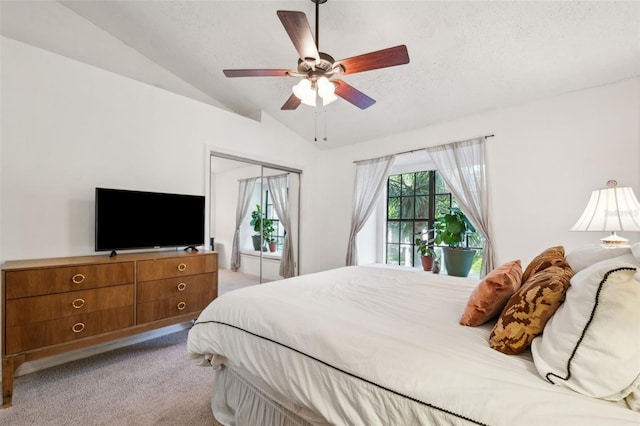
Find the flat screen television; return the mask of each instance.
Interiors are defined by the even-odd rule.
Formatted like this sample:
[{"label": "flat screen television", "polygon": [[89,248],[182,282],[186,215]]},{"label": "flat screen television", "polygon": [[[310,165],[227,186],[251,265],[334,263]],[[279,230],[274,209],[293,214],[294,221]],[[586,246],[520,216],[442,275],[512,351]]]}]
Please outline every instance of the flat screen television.
[{"label": "flat screen television", "polygon": [[111,251],[113,256],[116,250],[174,247],[194,248],[204,243],[205,221],[205,197],[201,196],[102,188],[95,188],[95,251]]}]

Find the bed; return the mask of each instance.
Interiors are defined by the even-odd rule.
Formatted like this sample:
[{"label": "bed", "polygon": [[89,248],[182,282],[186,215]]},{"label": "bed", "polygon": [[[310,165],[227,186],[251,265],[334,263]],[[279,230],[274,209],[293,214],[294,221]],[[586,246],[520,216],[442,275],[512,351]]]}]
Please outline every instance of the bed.
[{"label": "bed", "polygon": [[194,363],[211,368],[215,375],[211,409],[217,421],[225,425],[311,424],[360,425],[460,425],[475,424],[498,425],[627,425],[640,425],[640,413],[631,410],[623,400],[614,402],[588,396],[567,388],[553,385],[536,370],[531,349],[515,355],[506,355],[491,348],[487,343],[496,320],[474,327],[460,326],[460,318],[479,280],[427,273],[418,270],[380,266],[354,266],[306,275],[229,292],[212,302],[201,314],[189,334],[187,350]]}]

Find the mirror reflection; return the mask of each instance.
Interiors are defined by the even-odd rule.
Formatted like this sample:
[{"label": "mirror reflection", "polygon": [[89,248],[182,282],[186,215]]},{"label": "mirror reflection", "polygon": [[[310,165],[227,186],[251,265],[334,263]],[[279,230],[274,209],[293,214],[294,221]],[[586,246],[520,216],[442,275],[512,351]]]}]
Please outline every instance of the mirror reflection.
[{"label": "mirror reflection", "polygon": [[300,177],[299,173],[272,165],[266,166],[247,160],[211,155],[210,208],[210,231],[213,247],[219,254],[219,261],[221,292],[253,284],[266,282],[294,276],[298,274]]}]

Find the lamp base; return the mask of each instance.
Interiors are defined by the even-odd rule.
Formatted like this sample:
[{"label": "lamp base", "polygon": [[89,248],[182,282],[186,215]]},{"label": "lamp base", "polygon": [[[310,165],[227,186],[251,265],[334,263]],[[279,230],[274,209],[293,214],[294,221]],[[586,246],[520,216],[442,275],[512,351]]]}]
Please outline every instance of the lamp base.
[{"label": "lamp base", "polygon": [[606,248],[619,248],[630,247],[628,242],[629,240],[625,238],[618,236],[616,232],[612,232],[609,236],[601,239],[601,247]]}]

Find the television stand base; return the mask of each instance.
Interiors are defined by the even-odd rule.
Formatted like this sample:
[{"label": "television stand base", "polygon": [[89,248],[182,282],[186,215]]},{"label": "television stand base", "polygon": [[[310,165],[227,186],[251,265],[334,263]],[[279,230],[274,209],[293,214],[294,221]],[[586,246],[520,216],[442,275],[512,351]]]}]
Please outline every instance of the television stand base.
[{"label": "television stand base", "polygon": [[184,251],[187,251],[198,252],[198,250],[196,246],[188,246],[184,248]]},{"label": "television stand base", "polygon": [[112,250],[109,257],[112,257],[110,258],[117,256],[117,254],[116,250]]}]

